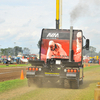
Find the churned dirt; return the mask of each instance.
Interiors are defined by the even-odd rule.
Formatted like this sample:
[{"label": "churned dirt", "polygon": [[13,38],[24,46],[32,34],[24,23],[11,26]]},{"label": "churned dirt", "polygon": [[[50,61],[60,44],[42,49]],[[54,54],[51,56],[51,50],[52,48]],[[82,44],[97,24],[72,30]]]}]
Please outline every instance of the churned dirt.
[{"label": "churned dirt", "polygon": [[9,80],[13,79],[20,78],[21,73],[22,69],[25,77],[26,73],[26,67],[10,67],[12,68],[6,67],[8,68],[0,68],[0,82]]}]

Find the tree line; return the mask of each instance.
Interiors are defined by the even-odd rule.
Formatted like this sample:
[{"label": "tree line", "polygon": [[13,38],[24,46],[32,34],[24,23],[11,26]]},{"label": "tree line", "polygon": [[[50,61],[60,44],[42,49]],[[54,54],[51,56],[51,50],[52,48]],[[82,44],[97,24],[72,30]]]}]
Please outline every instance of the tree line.
[{"label": "tree line", "polygon": [[1,48],[0,51],[0,56],[4,56],[2,55],[7,56],[17,56],[19,52],[20,53],[25,54],[30,54],[30,49],[26,47],[25,46],[22,50],[22,47],[16,46],[14,48],[10,48],[10,47],[2,49],[4,48]]},{"label": "tree line", "polygon": [[83,49],[83,56],[87,56],[91,57],[98,56],[100,57],[100,50],[97,54],[96,49],[96,48],[92,46],[91,47],[90,45],[89,50]]}]

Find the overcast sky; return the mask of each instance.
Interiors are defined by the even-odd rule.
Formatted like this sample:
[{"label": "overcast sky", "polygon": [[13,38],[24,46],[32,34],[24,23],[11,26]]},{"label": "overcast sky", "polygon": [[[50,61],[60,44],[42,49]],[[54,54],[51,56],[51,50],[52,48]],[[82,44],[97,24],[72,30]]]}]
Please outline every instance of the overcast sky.
[{"label": "overcast sky", "polygon": [[[55,23],[56,17],[56,0],[0,0],[0,48],[5,48],[17,46],[24,47],[22,48],[26,47],[30,48],[32,53],[38,53],[38,49],[37,45],[38,41],[40,38],[41,34],[41,30],[44,28],[54,28],[56,27]],[[69,29],[71,25],[75,29],[79,29],[83,30],[83,34],[85,37],[90,39],[90,45],[94,47],[96,47],[97,52],[99,52],[100,50],[100,0],[62,0],[62,28],[65,29]]]}]

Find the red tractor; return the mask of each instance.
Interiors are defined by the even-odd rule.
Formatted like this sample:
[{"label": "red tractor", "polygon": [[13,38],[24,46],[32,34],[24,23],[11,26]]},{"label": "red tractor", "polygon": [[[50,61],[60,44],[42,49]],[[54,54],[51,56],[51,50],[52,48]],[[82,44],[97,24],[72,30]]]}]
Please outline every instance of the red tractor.
[{"label": "red tractor", "polygon": [[79,88],[79,85],[83,83],[83,77],[84,77],[83,73],[83,69],[82,60],[83,60],[82,51],[84,49],[89,49],[89,39],[86,39],[86,43],[84,47],[83,44],[83,38],[84,38],[82,30],[73,30],[72,26],[70,29],[43,29],[42,31],[40,45],[40,53],[39,60],[29,60],[29,64],[30,62],[32,66],[28,68],[28,70],[26,74],[26,76],[28,80],[28,85],[30,86],[34,83],[40,87],[44,85],[45,84],[53,83],[56,84],[63,86],[65,87],[63,88]]}]

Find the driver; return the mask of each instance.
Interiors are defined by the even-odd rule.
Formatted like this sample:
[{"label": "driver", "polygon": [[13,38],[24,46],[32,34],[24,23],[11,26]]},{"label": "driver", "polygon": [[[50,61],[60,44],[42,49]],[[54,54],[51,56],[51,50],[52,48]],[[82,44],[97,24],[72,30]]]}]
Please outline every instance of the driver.
[{"label": "driver", "polygon": [[66,52],[64,51],[61,45],[62,44],[56,43],[53,41],[49,41],[49,45],[47,53],[47,59],[56,58],[66,58],[67,56]]}]

